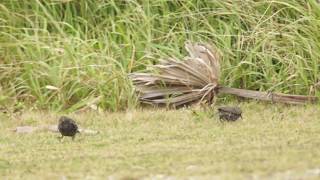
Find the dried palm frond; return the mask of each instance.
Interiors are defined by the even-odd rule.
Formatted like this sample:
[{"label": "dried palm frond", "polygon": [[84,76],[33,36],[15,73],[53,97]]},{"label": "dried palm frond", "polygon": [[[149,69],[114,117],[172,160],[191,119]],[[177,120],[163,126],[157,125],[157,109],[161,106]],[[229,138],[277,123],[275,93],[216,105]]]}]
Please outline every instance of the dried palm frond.
[{"label": "dried palm frond", "polygon": [[136,87],[136,89],[140,94],[139,99],[143,102],[162,105],[171,105],[175,107],[201,101],[211,102],[215,94],[215,90],[218,86],[218,81],[220,72],[219,57],[215,50],[211,46],[204,44],[187,42],[185,47],[189,54],[189,56],[184,58],[184,62],[174,58],[170,58],[166,60],[162,60],[159,64],[154,66],[154,69],[157,74],[141,73],[133,73],[129,75]]},{"label": "dried palm frond", "polygon": [[314,102],[318,100],[316,97],[312,96],[290,95],[277,93],[263,92],[241,89],[225,87],[219,86],[220,67],[219,60],[220,58],[216,50],[210,45],[199,43],[193,43],[187,42],[185,47],[189,54],[183,61],[174,58],[170,58],[160,61],[160,64],[153,66],[154,70],[154,73],[133,73],[129,75],[133,82],[139,95],[139,98],[141,102],[159,105],[167,105],[177,107],[203,101],[208,103],[212,103],[214,97],[219,93],[226,93],[248,98],[269,101],[295,104],[299,104],[307,102]]}]

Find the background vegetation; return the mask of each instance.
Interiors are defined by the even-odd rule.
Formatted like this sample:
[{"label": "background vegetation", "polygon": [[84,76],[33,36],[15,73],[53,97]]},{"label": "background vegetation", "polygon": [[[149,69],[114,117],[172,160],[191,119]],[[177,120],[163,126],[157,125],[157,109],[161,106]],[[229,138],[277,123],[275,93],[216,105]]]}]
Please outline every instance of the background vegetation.
[{"label": "background vegetation", "polygon": [[234,1],[208,0],[106,0],[93,1],[85,0],[53,0],[49,1],[37,0],[24,1],[6,0],[0,2],[0,105],[26,106],[43,109],[74,111],[87,106],[111,110],[118,110],[135,106],[136,100],[132,86],[126,74],[135,71],[143,71],[149,65],[157,62],[160,57],[175,56],[181,57],[185,55],[183,45],[186,40],[209,42],[216,45],[223,56],[222,62],[223,72],[221,83],[227,86],[261,90],[271,90],[287,93],[314,94],[313,86],[319,79],[320,43],[320,5],[314,0],[280,0],[248,1],[238,0]]}]

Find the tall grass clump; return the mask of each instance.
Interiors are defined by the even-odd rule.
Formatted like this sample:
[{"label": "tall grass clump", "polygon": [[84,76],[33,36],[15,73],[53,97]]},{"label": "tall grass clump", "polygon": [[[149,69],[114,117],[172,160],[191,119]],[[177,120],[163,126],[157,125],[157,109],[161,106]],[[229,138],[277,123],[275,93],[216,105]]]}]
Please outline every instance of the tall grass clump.
[{"label": "tall grass clump", "polygon": [[225,86],[238,87],[259,90],[277,91],[286,93],[307,94],[314,93],[314,85],[319,79],[320,49],[320,35],[318,31],[320,27],[320,5],[314,0],[307,1],[301,0],[230,1],[194,0],[177,1],[165,0],[104,0],[98,1],[74,0],[35,0],[25,1],[8,0],[0,2],[0,106],[21,103],[35,108],[72,111],[88,107],[106,109],[114,111],[132,107],[137,103],[132,86],[127,77],[128,73],[135,71],[143,71],[148,65],[156,63],[160,57],[172,56],[183,57],[185,53],[182,46],[186,40],[201,41],[215,44],[220,50],[223,56],[222,63],[222,76],[221,81]]}]

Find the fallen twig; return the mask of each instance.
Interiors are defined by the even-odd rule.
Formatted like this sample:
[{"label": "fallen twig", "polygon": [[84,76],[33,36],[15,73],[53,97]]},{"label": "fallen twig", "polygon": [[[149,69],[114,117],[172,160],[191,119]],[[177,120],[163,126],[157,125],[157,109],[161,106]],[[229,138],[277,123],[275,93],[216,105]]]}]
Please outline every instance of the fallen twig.
[{"label": "fallen twig", "polygon": [[[42,126],[24,126],[19,126],[12,130],[15,132],[18,133],[30,133],[40,131],[45,131],[57,133],[59,132],[58,129],[57,125],[46,125]],[[91,135],[98,134],[98,131],[94,130],[79,128],[80,133]]]},{"label": "fallen twig", "polygon": [[318,98],[314,96],[293,95],[292,95],[280,93],[266,92],[256,91],[244,89],[225,87],[218,87],[218,92],[222,94],[230,94],[235,95],[241,97],[250,98],[258,100],[267,101],[277,102],[291,104],[300,104],[309,103],[314,103],[318,102]]}]

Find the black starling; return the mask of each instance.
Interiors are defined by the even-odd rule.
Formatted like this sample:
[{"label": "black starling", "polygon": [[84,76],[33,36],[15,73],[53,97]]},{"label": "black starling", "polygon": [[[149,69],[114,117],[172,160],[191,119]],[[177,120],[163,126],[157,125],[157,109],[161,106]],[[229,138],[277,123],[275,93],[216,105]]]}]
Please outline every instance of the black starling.
[{"label": "black starling", "polygon": [[62,116],[61,118],[60,116],[59,122],[58,129],[62,136],[61,138],[63,138],[65,136],[71,136],[72,138],[72,140],[74,140],[76,133],[80,133],[78,129],[78,127],[75,121],[70,118],[66,117],[67,116]]},{"label": "black starling", "polygon": [[240,108],[238,107],[219,107],[218,109],[219,115],[219,119],[222,120],[231,121],[235,121],[239,118],[241,117],[242,119],[242,112]]}]

